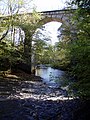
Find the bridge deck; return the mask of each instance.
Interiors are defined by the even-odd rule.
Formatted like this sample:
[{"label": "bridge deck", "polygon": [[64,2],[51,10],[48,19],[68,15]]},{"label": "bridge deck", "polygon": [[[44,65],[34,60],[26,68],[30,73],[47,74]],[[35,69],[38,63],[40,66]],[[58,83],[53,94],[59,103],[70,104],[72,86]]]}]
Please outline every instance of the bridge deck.
[{"label": "bridge deck", "polygon": [[[52,14],[53,12],[53,14],[57,13],[61,13],[66,12],[64,13],[69,12],[70,14],[71,11],[75,11],[77,9],[64,9],[60,10],[56,10],[46,11],[37,12],[39,13],[44,14]],[[18,16],[21,15],[19,16],[26,15],[32,15],[32,13],[23,13],[21,14],[17,14]],[[1,20],[1,18],[10,17],[12,15],[1,15],[0,18]]]}]

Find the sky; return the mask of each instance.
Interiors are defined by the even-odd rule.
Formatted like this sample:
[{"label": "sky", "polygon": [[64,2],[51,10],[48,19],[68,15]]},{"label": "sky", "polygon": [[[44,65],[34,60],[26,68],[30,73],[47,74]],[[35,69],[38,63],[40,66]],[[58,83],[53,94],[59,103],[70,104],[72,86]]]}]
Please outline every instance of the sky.
[{"label": "sky", "polygon": [[[66,7],[65,2],[68,1],[68,2],[71,0],[24,0],[26,5],[26,8],[23,8],[22,11],[24,10],[25,13],[25,10],[28,11],[26,10],[31,11],[33,7],[36,8],[36,9],[38,12],[43,11],[58,10],[62,9]],[[31,2],[30,3],[30,1],[31,1]]]},{"label": "sky", "polygon": [[[20,11],[24,12],[22,11],[24,10],[25,12],[26,8],[28,11],[31,11],[33,7],[36,8],[37,11],[45,11],[56,10],[60,10],[65,8],[66,6],[65,2],[70,0],[25,0],[26,2],[26,7],[21,9]],[[46,34],[48,33],[49,34],[50,31],[50,36],[52,41],[52,45],[53,44],[58,41],[57,37],[58,33],[57,35],[57,30],[61,25],[61,23],[57,22],[50,22],[52,23],[48,23],[45,25],[45,29],[46,31],[47,32],[43,33],[43,30],[42,33],[48,35]],[[0,10],[1,12],[3,8],[4,11],[6,11],[5,4],[7,0],[2,0],[2,2],[0,2]]]},{"label": "sky", "polygon": [[[59,10],[64,8],[66,5],[65,4],[66,0],[33,0],[32,4],[34,4],[37,8],[36,7],[37,11],[45,11],[48,10],[46,11],[51,10],[58,10],[59,8]],[[68,1],[69,1],[70,0],[68,0]]]},{"label": "sky", "polygon": [[[21,0],[24,1],[25,4],[24,5],[26,4],[26,7],[24,7],[21,9],[25,11],[27,9],[29,11],[31,11],[33,7],[35,7],[37,11],[45,11],[54,10],[58,10],[62,9],[66,7],[65,2],[67,1],[71,1],[69,0]],[[4,12],[8,10],[6,10],[6,5],[8,0],[0,0],[0,11],[2,11],[3,9]],[[16,1],[18,1],[18,0],[14,0]],[[11,0],[13,1],[15,1],[13,0]]]}]

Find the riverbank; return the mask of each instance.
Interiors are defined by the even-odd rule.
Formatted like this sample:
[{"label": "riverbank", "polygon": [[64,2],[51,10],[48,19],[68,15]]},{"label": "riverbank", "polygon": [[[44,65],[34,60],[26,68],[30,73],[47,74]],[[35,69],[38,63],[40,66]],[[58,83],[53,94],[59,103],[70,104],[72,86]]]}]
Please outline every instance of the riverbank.
[{"label": "riverbank", "polygon": [[[87,115],[83,115],[86,113],[85,111],[79,114],[79,112],[77,114],[77,111],[82,111],[80,109],[82,108],[83,104],[83,102],[82,101],[78,99],[68,98],[67,93],[67,91],[60,89],[53,88],[47,87],[49,86],[45,84],[40,77],[35,77],[37,76],[27,74],[23,72],[19,72],[21,73],[17,73],[9,74],[4,77],[1,76],[0,79],[0,120],[89,120],[87,116],[88,116],[89,111],[85,110],[87,111]],[[86,119],[83,118],[85,117]]]}]

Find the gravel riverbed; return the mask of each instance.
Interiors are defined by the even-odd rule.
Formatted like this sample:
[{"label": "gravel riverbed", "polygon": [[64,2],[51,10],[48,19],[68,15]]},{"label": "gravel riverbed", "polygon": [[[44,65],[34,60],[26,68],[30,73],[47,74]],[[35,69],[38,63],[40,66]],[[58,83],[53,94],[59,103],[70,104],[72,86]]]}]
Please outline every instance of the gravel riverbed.
[{"label": "gravel riverbed", "polygon": [[83,116],[83,114],[77,114],[77,109],[78,111],[80,110],[80,106],[82,106],[82,104],[81,100],[77,99],[69,98],[68,97],[67,91],[61,89],[55,88],[50,88],[49,86],[42,82],[41,78],[33,76],[32,78],[31,76],[25,77],[23,79],[23,76],[18,77],[16,74],[14,77],[10,76],[4,78],[0,77],[0,120],[90,120],[88,117],[87,118],[89,112]]}]

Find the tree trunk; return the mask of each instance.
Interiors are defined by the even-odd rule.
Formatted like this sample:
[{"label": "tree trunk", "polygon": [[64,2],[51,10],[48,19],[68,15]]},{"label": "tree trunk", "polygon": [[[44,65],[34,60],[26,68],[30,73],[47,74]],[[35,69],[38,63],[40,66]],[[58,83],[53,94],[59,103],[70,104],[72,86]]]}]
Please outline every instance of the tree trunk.
[{"label": "tree trunk", "polygon": [[26,62],[29,66],[29,70],[31,75],[32,62],[31,64],[32,53],[32,49],[31,51],[32,45],[32,36],[31,38],[30,34],[25,33],[25,37],[24,46],[24,58]]}]

